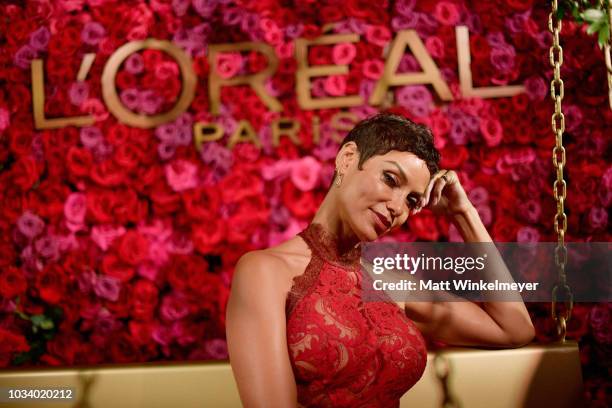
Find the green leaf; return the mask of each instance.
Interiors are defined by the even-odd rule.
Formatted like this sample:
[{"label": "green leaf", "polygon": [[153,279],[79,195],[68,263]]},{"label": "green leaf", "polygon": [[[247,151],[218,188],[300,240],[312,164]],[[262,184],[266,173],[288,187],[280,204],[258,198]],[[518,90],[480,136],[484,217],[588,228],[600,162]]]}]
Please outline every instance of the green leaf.
[{"label": "green leaf", "polygon": [[592,22],[596,22],[603,21],[605,15],[603,11],[598,9],[591,9],[593,8],[585,10],[582,14],[582,18],[583,17],[585,21]]},{"label": "green leaf", "polygon": [[598,22],[593,22],[587,29],[587,34],[591,35],[599,31],[601,26],[602,25]]},{"label": "green leaf", "polygon": [[12,364],[15,365],[20,365],[24,363],[28,362],[31,360],[31,356],[29,352],[22,352],[17,354],[13,357]]},{"label": "green leaf", "polygon": [[599,31],[598,36],[598,42],[601,49],[604,45],[608,43],[610,31],[608,27],[604,25]]},{"label": "green leaf", "polygon": [[50,330],[54,328],[54,324],[53,321],[46,316],[44,315],[39,314],[31,317],[31,320],[33,324],[33,328],[38,328],[38,327],[44,330]]}]

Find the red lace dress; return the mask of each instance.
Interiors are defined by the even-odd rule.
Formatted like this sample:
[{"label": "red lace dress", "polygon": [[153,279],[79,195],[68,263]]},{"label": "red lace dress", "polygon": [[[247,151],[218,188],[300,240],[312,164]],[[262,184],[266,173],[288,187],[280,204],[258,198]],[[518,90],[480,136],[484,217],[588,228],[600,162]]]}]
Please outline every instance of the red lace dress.
[{"label": "red lace dress", "polygon": [[418,381],[425,368],[427,355],[424,339],[412,321],[408,319],[398,305],[387,298],[381,302],[361,301],[360,247],[344,252],[338,250],[338,240],[319,225],[314,223],[299,234],[311,249],[312,257],[304,273],[295,277],[286,304],[288,345],[291,362],[297,385],[299,404],[308,407],[398,407],[400,397]]}]

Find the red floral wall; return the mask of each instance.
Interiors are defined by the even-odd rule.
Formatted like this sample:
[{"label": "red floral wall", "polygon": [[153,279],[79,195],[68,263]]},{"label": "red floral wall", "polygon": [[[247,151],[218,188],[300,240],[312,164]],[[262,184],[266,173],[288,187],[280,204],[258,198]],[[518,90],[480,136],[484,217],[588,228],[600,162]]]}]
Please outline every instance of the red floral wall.
[{"label": "red floral wall", "polygon": [[[279,2],[274,1],[188,0],[117,1],[92,0],[2,1],[0,14],[0,366],[92,364],[114,362],[227,358],[223,316],[235,261],[243,252],[276,244],[292,236],[310,221],[330,182],[339,132],[332,119],[340,109],[303,110],[296,98],[295,39],[319,37],[325,24],[335,23],[328,33],[358,33],[360,42],[311,47],[308,58],[311,65],[349,65],[349,74],[312,79],[313,98],[358,94],[367,100],[383,69],[389,44],[399,30],[415,30],[453,92],[454,101],[443,103],[430,85],[392,87],[395,110],[432,128],[446,168],[455,169],[495,241],[554,241],[551,151],[555,141],[549,124],[551,115],[548,16],[546,5],[526,0],[502,2],[472,1],[383,1],[376,7],[362,0]],[[595,40],[572,23],[564,23],[562,34],[566,127],[569,241],[610,241],[609,212],[612,201],[610,151],[612,112],[608,107],[604,62]],[[172,121],[147,130],[122,125],[109,111],[102,98],[101,75],[106,62],[117,48],[128,42],[148,38],[170,40],[190,57],[198,78],[195,97],[187,111]],[[133,112],[152,115],[171,109],[182,88],[176,61],[161,51],[147,50],[131,55],[120,68],[115,84],[122,104]],[[606,405],[612,339],[609,304],[576,304],[569,326],[569,337],[580,341],[587,396],[595,403]],[[246,41],[266,43],[274,48],[280,64],[265,89],[282,103],[283,112],[271,112],[248,86],[223,87],[220,115],[211,115],[207,77],[214,68],[223,79],[260,71],[267,63],[259,52],[224,53],[209,67],[207,45]],[[524,94],[494,99],[463,98],[459,90],[455,28],[458,24],[469,27],[474,86],[526,85]],[[31,62],[38,57],[44,61],[47,118],[92,114],[96,121],[90,126],[37,131],[32,114]],[[395,236],[402,240],[458,240],[457,230],[424,210]],[[271,123],[284,116],[300,122],[299,146],[284,136],[278,147],[272,145]],[[221,123],[224,138],[195,147],[192,128],[196,122]],[[529,304],[541,340],[550,339],[553,331],[547,305]],[[226,143],[242,120],[248,120],[261,144],[239,143],[231,150]],[[77,81],[77,73],[86,52],[97,56],[85,80]],[[408,49],[400,63],[399,72],[421,71]],[[361,119],[380,109],[366,104],[346,110]],[[319,144],[312,124],[315,114],[319,119]]]}]

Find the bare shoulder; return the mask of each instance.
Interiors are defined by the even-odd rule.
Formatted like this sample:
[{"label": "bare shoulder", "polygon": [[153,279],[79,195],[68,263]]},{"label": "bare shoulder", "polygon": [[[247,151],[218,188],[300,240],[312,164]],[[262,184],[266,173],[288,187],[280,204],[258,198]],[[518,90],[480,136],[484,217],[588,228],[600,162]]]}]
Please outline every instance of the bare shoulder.
[{"label": "bare shoulder", "polygon": [[237,264],[232,282],[232,287],[237,286],[241,287],[245,286],[249,287],[250,291],[255,291],[272,295],[276,294],[284,296],[290,290],[292,282],[294,276],[302,272],[308,260],[308,255],[296,240],[292,239],[282,244],[266,249],[252,251],[245,254],[240,258]]}]

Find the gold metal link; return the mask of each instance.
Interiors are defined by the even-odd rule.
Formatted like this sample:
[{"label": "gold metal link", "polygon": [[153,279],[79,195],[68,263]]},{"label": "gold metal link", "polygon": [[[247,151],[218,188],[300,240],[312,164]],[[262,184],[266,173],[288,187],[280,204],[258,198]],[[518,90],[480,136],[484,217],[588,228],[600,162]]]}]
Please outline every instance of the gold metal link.
[{"label": "gold metal link", "polygon": [[560,197],[564,199],[566,198],[566,184],[565,180],[561,180],[561,183],[559,183],[559,180],[555,180],[554,187],[553,186],[554,196],[557,201],[559,198],[559,188],[561,188],[561,193]]},{"label": "gold metal link", "polygon": [[561,46],[557,43],[551,47],[549,53],[550,61],[552,66],[555,67],[558,62],[559,68],[563,63],[563,51]]},{"label": "gold metal link", "polygon": [[553,132],[555,133],[559,130],[560,133],[563,133],[565,130],[565,118],[563,113],[561,112],[555,112],[552,117],[551,123]]},{"label": "gold metal link", "polygon": [[612,58],[611,54],[612,42],[612,0],[608,0],[608,8],[609,26],[610,32],[608,44],[604,45],[604,54],[607,71],[607,75],[609,99],[609,105],[612,110]]},{"label": "gold metal link", "polygon": [[562,100],[564,97],[564,83],[562,79],[558,78],[559,79],[554,79],[551,83],[550,89],[551,91],[551,97],[552,97],[554,101],[558,95]]},{"label": "gold metal link", "polygon": [[454,396],[450,389],[449,378],[452,370],[450,362],[443,352],[438,351],[435,355],[433,361],[433,366],[435,374],[439,381],[442,387],[443,400],[441,406],[444,408],[460,408],[461,406]]},{"label": "gold metal link", "polygon": [[[563,62],[563,49],[560,43],[561,20],[557,18],[558,4],[557,0],[553,0],[551,13],[549,14],[548,27],[553,36],[553,43],[549,50],[550,63],[553,70],[553,78],[550,85],[550,92],[554,105],[554,112],[551,117],[551,125],[555,138],[555,146],[553,150],[552,160],[556,171],[556,179],[553,185],[553,191],[557,206],[557,212],[554,218],[554,229],[559,241],[555,250],[555,260],[558,272],[558,282],[552,290],[551,315],[556,324],[559,341],[564,342],[567,330],[567,323],[570,319],[573,306],[573,295],[566,281],[567,248],[565,244],[565,237],[567,229],[567,216],[564,211],[564,205],[567,194],[567,184],[564,178],[563,170],[566,163],[566,152],[563,146],[563,134],[565,130],[565,117],[562,111],[562,101],[564,97],[564,84],[561,78],[561,66]],[[563,312],[558,310],[559,300],[559,287],[565,292]],[[612,90],[610,102],[612,108]]]},{"label": "gold metal link", "polygon": [[[553,164],[555,168],[558,168],[559,166],[564,167],[566,163],[565,148],[561,145],[559,146],[555,146],[553,149]],[[559,162],[559,158],[561,159]]]}]

